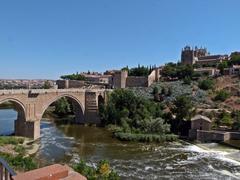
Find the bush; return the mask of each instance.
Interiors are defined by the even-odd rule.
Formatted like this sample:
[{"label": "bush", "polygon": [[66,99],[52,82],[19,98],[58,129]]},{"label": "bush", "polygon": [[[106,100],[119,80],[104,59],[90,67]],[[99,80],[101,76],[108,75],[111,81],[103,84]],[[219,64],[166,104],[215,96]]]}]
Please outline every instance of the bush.
[{"label": "bush", "polygon": [[0,157],[4,158],[8,163],[8,164],[16,170],[27,171],[32,170],[37,168],[37,165],[35,161],[30,157],[24,157],[21,155],[13,156],[9,154],[5,153],[1,153],[0,151]]},{"label": "bush", "polygon": [[160,135],[156,134],[136,134],[130,133],[118,132],[113,135],[119,139],[125,141],[129,141],[146,142],[156,142],[158,143],[168,141],[173,141],[177,140],[178,136],[171,134]]},{"label": "bush", "polygon": [[183,81],[184,84],[191,85],[191,78],[188,76],[184,78]]},{"label": "bush", "polygon": [[97,168],[87,165],[85,161],[82,160],[78,163],[73,165],[73,169],[77,172],[78,172],[86,177],[90,180],[96,179],[113,180],[119,180],[120,178],[118,174],[113,170],[112,170],[108,161],[104,160],[100,161],[97,166]]},{"label": "bush", "polygon": [[201,81],[200,81],[198,85],[200,89],[207,90],[215,88],[214,87],[214,81],[210,79],[206,79]]},{"label": "bush", "polygon": [[223,90],[221,90],[217,92],[217,94],[214,99],[217,101],[221,101],[224,102],[228,97],[229,99],[230,95],[227,91]]},{"label": "bush", "polygon": [[159,91],[158,87],[155,86],[153,89],[152,95],[153,94],[154,95],[159,93]]}]

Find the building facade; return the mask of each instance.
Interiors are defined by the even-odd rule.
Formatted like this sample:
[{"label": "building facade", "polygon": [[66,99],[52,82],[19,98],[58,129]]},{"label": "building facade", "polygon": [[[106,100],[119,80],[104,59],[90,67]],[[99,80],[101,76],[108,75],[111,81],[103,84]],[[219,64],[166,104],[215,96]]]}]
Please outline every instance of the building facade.
[{"label": "building facade", "polygon": [[186,65],[188,64],[190,65],[197,64],[201,66],[211,66],[216,65],[221,62],[226,61],[229,59],[228,55],[210,55],[206,48],[197,48],[199,47],[192,48],[189,46],[187,46],[183,48],[181,54],[181,63]]}]

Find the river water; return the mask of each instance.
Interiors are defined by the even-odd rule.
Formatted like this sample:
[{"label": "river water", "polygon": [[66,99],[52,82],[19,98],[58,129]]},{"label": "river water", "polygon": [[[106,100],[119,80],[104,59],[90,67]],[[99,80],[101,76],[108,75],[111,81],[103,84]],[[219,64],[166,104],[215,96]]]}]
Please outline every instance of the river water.
[{"label": "river water", "polygon": [[[82,158],[94,166],[100,160],[104,159],[109,160],[111,165],[120,175],[124,179],[172,179],[176,180],[215,179],[231,180],[240,179],[240,151],[213,143],[209,144],[200,144],[201,147],[184,142],[160,144],[150,144],[122,142],[112,138],[110,133],[104,129],[95,127],[86,127],[75,125],[66,125],[56,126],[55,124],[44,121],[41,122],[41,133],[40,148],[36,155],[36,158],[42,166],[54,163],[73,163]],[[0,110],[0,134],[13,131],[13,120],[16,119],[16,113],[12,110]]]}]

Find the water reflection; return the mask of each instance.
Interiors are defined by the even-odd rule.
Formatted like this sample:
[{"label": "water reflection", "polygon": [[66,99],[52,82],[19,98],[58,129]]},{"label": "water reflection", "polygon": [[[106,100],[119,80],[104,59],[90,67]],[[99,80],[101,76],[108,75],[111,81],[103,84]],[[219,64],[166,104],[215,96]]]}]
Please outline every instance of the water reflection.
[{"label": "water reflection", "polygon": [[12,109],[0,109],[0,135],[9,135],[14,133],[14,122],[17,118],[17,112]]},{"label": "water reflection", "polygon": [[[199,179],[226,179],[233,180],[240,179],[240,163],[230,158],[234,157],[239,160],[240,155],[239,151],[233,149],[220,146],[217,144],[209,144],[203,145],[212,150],[205,150],[197,146],[182,142],[181,143],[155,144],[147,144],[122,142],[112,138],[110,133],[102,128],[90,127],[86,127],[75,125],[65,125],[57,126],[51,123],[42,121],[41,126],[41,133],[40,148],[36,155],[36,158],[42,166],[55,163],[71,163],[80,159],[84,159],[90,162],[94,165],[100,160],[105,159],[109,160],[111,164],[121,176],[124,179],[174,179],[178,180]],[[13,132],[14,126],[14,119],[16,119],[17,113],[12,110],[0,110],[0,133]]]},{"label": "water reflection", "polygon": [[[38,157],[42,160],[51,158],[53,162],[64,162],[71,163],[80,159],[85,159],[95,165],[99,160],[106,159],[110,161],[112,165],[119,173],[123,179],[195,179],[240,179],[240,163],[232,160],[226,157],[226,153],[222,154],[217,151],[206,151],[194,145],[186,143],[169,143],[161,145],[157,144],[147,144],[122,142],[112,138],[110,133],[104,129],[93,127],[86,127],[75,125],[62,125],[57,127],[50,124],[50,129],[42,129],[41,149],[38,153]],[[232,151],[237,152],[237,150]]]}]

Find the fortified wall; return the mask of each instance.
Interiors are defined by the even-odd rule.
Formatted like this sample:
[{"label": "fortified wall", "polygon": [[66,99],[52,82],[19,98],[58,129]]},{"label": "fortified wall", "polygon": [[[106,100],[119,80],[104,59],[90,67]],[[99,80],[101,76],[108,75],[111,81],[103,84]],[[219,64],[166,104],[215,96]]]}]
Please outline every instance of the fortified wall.
[{"label": "fortified wall", "polygon": [[123,70],[124,71],[119,71],[114,73],[113,76],[113,85],[112,83],[113,88],[119,88],[136,87],[147,87],[151,86],[152,83],[157,82],[158,82],[160,77],[160,73],[161,69],[160,68],[156,68],[151,72],[149,76],[145,77],[146,76],[128,76],[128,72]]},{"label": "fortified wall", "polygon": [[56,83],[58,85],[58,89],[63,89],[76,88],[80,88],[84,87],[85,83],[84,81],[72,80],[57,80]]}]

